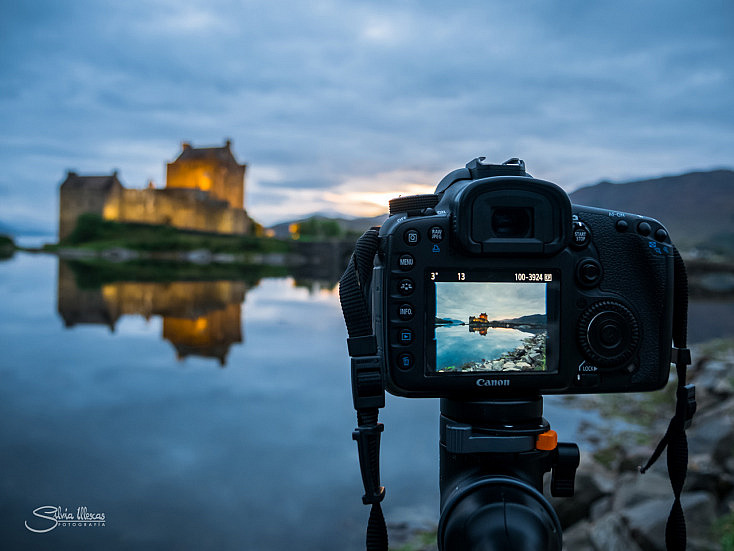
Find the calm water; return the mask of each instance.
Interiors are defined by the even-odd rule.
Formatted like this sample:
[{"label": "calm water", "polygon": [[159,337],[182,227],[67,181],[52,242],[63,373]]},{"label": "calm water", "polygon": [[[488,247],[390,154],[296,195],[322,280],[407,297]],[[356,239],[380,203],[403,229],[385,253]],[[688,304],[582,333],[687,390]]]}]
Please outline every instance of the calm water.
[{"label": "calm water", "polygon": [[[350,437],[354,424],[343,321],[335,291],[312,284],[298,287],[292,278],[239,281],[154,283],[89,281],[79,290],[73,274],[52,257],[21,254],[0,264],[0,381],[0,533],[4,549],[167,549],[171,548],[344,550],[361,549],[368,510],[362,503],[356,447]],[[412,517],[436,519],[438,508],[437,401],[388,398],[382,449],[382,479],[389,492],[384,509],[389,522]],[[105,514],[105,527],[58,527],[44,535],[30,532],[24,524],[43,529],[51,523],[33,516],[33,510],[45,505]],[[601,421],[595,414],[564,409],[557,398],[546,398],[545,415],[564,440],[578,439],[577,428],[580,420]]]},{"label": "calm water", "polygon": [[514,329],[490,327],[481,332],[477,331],[470,331],[469,325],[446,325],[435,328],[436,340],[437,369],[442,370],[449,366],[460,367],[466,363],[483,361],[484,359],[495,360],[505,353],[513,350],[533,334]]}]

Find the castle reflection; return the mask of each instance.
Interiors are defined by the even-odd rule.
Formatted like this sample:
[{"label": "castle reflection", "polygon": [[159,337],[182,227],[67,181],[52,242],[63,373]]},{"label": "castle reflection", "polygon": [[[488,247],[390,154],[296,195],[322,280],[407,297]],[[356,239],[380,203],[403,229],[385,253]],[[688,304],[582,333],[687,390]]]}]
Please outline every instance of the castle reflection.
[{"label": "castle reflection", "polygon": [[58,288],[57,297],[58,311],[68,329],[79,324],[107,325],[113,332],[118,319],[126,315],[141,315],[147,319],[157,315],[163,318],[163,338],[171,343],[175,349],[177,358],[181,360],[190,355],[216,359],[224,366],[231,345],[243,342],[242,331],[242,307],[247,291],[258,283],[238,280],[150,282],[152,281],[104,281],[111,278],[92,273],[94,268],[60,260],[58,266]]}]

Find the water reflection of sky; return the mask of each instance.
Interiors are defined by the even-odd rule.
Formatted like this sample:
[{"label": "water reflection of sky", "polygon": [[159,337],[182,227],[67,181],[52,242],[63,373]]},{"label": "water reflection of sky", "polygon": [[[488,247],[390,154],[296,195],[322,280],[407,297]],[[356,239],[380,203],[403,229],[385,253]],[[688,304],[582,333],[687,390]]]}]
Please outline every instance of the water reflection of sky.
[{"label": "water reflection of sky", "polygon": [[437,326],[435,330],[436,338],[437,370],[442,370],[449,366],[460,367],[469,362],[477,362],[485,360],[495,360],[505,353],[513,350],[522,343],[524,339],[534,335],[514,329],[500,328],[487,328],[487,335],[476,332],[470,332],[468,325],[455,325],[453,326]]},{"label": "water reflection of sky", "polygon": [[[294,287],[292,279],[267,279],[247,291],[241,310],[242,342],[231,344],[224,369],[213,359],[190,355],[178,362],[170,343],[163,339],[161,316],[122,315],[113,334],[107,326],[82,324],[66,330],[56,308],[57,267],[55,258],[22,254],[0,264],[0,332],[2,343],[0,362],[0,529],[5,548],[75,549],[181,548],[343,550],[362,549],[368,509],[361,504],[362,489],[352,431],[354,424],[343,320],[335,293]],[[438,518],[438,401],[389,397],[383,413],[382,480],[389,492],[384,507],[388,522],[414,517]],[[34,509],[43,505],[86,506],[91,512],[105,512],[108,520],[104,528],[58,528],[46,534],[33,534],[23,527]],[[565,409],[559,398],[545,397],[545,415],[564,441],[576,440],[579,421],[601,422],[598,414]]]}]

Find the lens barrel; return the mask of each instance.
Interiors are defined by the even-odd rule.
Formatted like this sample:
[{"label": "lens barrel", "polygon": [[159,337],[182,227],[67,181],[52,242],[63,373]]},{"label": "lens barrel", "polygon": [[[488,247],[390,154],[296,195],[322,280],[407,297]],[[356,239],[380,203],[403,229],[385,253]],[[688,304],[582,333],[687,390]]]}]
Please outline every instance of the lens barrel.
[{"label": "lens barrel", "polygon": [[501,476],[479,478],[466,485],[444,511],[442,515],[446,520],[439,529],[440,548],[444,551],[460,550],[469,551],[535,551],[539,550],[558,551],[562,550],[562,534],[560,522],[557,515],[546,498],[532,486],[518,479]]}]

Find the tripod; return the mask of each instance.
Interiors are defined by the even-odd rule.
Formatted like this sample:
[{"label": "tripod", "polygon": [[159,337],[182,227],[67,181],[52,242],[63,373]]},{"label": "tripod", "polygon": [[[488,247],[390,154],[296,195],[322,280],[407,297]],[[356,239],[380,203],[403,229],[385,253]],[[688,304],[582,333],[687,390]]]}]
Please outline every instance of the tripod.
[{"label": "tripod", "polygon": [[542,417],[542,396],[518,399],[502,399],[480,402],[467,402],[441,399],[440,436],[440,476],[441,514],[438,531],[438,546],[441,551],[463,550],[470,551],[562,551],[562,530],[557,514],[542,493],[543,475],[552,470],[551,493],[557,497],[573,496],[575,472],[579,462],[579,449],[574,443],[559,443],[547,420]]}]

